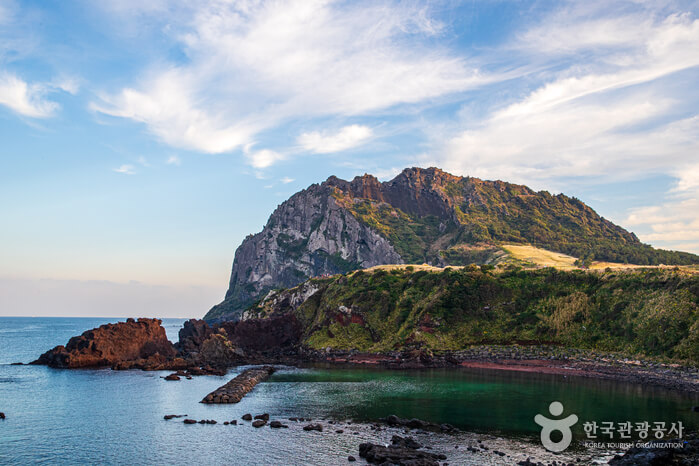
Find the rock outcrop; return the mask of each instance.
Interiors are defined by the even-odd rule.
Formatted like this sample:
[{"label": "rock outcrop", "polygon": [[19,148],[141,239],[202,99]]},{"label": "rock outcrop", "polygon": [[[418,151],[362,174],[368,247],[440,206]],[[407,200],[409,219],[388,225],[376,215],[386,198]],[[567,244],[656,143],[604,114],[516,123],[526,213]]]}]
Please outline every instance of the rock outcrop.
[{"label": "rock outcrop", "polygon": [[411,437],[404,438],[394,434],[391,445],[387,446],[383,445],[367,443],[363,443],[359,445],[359,453],[360,457],[365,458],[368,463],[375,464],[389,464],[419,466],[439,466],[440,461],[448,459],[445,455],[428,452],[419,449],[423,447]]},{"label": "rock outcrop", "polygon": [[110,366],[126,361],[144,360],[154,360],[160,363],[175,357],[176,350],[167,338],[165,330],[161,325],[161,320],[141,318],[137,321],[133,319],[114,324],[107,324],[85,332],[81,335],[71,338],[66,346],[58,346],[40,356],[33,364],[40,364],[60,368],[72,368]]},{"label": "rock outcrop", "polygon": [[222,368],[228,367],[237,361],[242,361],[245,356],[245,352],[241,349],[233,345],[224,332],[213,334],[203,341],[200,347],[196,358],[200,363],[209,365],[213,367]]},{"label": "rock outcrop", "polygon": [[501,243],[523,243],[579,257],[593,255],[599,260],[640,264],[680,264],[699,263],[699,257],[693,254],[657,250],[641,243],[635,235],[605,219],[579,200],[560,194],[555,196],[544,191],[536,192],[525,186],[498,181],[486,181],[475,178],[454,176],[436,168],[408,168],[390,181],[382,182],[369,174],[346,181],[333,176],[294,195],[275,209],[261,232],[246,237],[235,253],[229,285],[224,301],[211,309],[204,318],[211,323],[239,319],[248,307],[275,289],[293,287],[308,279],[386,264],[466,265],[473,263],[492,263],[507,254],[499,248]]},{"label": "rock outcrop", "polygon": [[175,345],[179,353],[186,357],[192,356],[192,353],[198,352],[203,342],[213,334],[213,331],[209,325],[203,320],[191,319],[184,323],[183,327],[179,332],[179,341]]}]

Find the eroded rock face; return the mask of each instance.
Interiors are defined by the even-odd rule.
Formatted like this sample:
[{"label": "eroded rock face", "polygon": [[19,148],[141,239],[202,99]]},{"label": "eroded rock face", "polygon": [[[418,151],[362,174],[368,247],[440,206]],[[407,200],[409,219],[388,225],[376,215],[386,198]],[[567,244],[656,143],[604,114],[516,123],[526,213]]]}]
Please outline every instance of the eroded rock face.
[{"label": "eroded rock face", "polygon": [[190,356],[193,352],[197,352],[206,339],[207,339],[213,334],[213,330],[211,328],[205,321],[196,319],[190,319],[184,323],[183,327],[179,332],[179,341],[175,346],[180,353],[185,356]]},{"label": "eroded rock face", "polygon": [[165,330],[161,325],[161,320],[141,318],[137,321],[133,319],[114,324],[107,324],[85,332],[81,335],[71,338],[66,346],[58,346],[40,356],[33,364],[38,364],[61,368],[71,368],[113,366],[125,361],[147,360],[154,358],[159,361],[173,359],[176,354],[176,350],[167,338]]},{"label": "eroded rock face", "polygon": [[201,362],[216,367],[223,368],[228,367],[237,361],[240,361],[245,355],[244,351],[232,344],[225,334],[216,333],[209,336],[201,345],[198,352],[197,359]]},{"label": "eroded rock face", "polygon": [[273,289],[295,286],[312,277],[340,273],[382,264],[403,263],[402,259],[387,239],[360,222],[333,198],[334,187],[327,182],[320,185],[316,184],[294,195],[276,209],[261,232],[247,237],[236,251],[228,290],[224,301],[210,310],[205,319],[211,321],[238,320],[244,309]]},{"label": "eroded rock face", "polygon": [[219,327],[225,329],[228,339],[237,347],[248,353],[252,352],[263,353],[279,353],[296,347],[300,342],[302,334],[302,327],[294,315],[283,315],[262,319],[251,319],[243,321],[220,323]]}]

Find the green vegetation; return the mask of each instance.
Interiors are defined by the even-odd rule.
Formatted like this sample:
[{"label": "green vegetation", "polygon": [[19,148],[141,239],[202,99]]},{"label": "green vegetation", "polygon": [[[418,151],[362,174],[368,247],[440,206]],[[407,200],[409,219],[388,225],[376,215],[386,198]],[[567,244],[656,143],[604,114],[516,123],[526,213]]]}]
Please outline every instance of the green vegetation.
[{"label": "green vegetation", "polygon": [[580,200],[560,194],[554,196],[545,191],[535,192],[524,186],[497,181],[492,182],[471,178],[452,177],[450,182],[443,185],[434,184],[429,187],[444,196],[440,202],[454,213],[447,217],[435,203],[434,212],[421,214],[406,212],[387,203],[368,199],[350,198],[336,190],[332,195],[358,219],[388,239],[406,263],[438,263],[440,258],[450,265],[466,265],[470,263],[486,263],[494,260],[493,254],[485,250],[479,251],[471,248],[475,245],[489,245],[494,248],[499,245],[508,243],[525,244],[581,258],[579,265],[584,266],[593,260],[642,265],[686,265],[699,263],[699,256],[690,253],[655,249],[640,242],[636,236],[600,216]]},{"label": "green vegetation", "polygon": [[460,269],[447,268],[440,272],[412,271],[408,268],[355,272],[348,275],[316,282],[321,289],[297,309],[297,315],[306,329],[305,344],[317,348],[357,349],[367,351],[383,351],[420,346],[435,350],[456,350],[477,344],[559,344],[564,346],[660,357],[699,362],[699,274],[667,269],[646,269],[602,272],[562,271],[551,268],[536,270],[523,270],[513,267],[495,269],[491,266],[471,266]]},{"label": "green vegetation", "polygon": [[350,203],[346,206],[355,217],[389,240],[406,263],[418,263],[429,262],[434,258],[434,254],[430,255],[429,251],[430,247],[442,234],[439,227],[441,222],[437,216],[432,215],[422,216],[410,215],[385,203],[377,203],[370,200],[364,200],[354,203]]}]

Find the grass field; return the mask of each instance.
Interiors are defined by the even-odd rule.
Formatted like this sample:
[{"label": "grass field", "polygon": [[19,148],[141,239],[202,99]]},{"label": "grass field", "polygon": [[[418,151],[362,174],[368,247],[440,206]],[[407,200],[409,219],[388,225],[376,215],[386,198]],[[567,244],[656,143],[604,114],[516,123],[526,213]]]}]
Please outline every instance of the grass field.
[{"label": "grass field", "polygon": [[[495,265],[517,264],[526,268],[536,268],[553,267],[560,270],[574,270],[580,268],[574,264],[577,258],[564,254],[527,245],[515,244],[506,244],[500,246],[506,255],[499,258]],[[364,271],[369,273],[380,270],[387,271],[410,268],[415,271],[441,272],[445,268],[422,264],[392,264],[388,265],[380,265],[364,269]],[[647,266],[597,261],[590,265],[589,270],[621,269],[662,268],[675,268],[675,266]],[[679,266],[679,268],[691,273],[699,273],[699,266]],[[452,269],[460,269],[464,266],[448,266]]]},{"label": "grass field", "polygon": [[575,257],[526,245],[520,245],[508,244],[501,247],[512,257],[527,264],[528,263],[541,267],[553,267],[565,270],[572,270],[578,267],[574,265]]}]

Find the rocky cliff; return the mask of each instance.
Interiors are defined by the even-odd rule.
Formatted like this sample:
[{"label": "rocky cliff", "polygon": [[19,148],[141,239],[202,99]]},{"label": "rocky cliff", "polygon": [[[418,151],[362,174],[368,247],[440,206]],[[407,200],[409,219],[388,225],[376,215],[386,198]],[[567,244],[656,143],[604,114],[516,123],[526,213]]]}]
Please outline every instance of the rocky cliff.
[{"label": "rocky cliff", "polygon": [[321,185],[314,185],[294,195],[276,209],[261,232],[247,237],[236,251],[228,290],[222,303],[214,307],[206,316],[206,320],[237,320],[243,310],[272,289],[294,286],[311,277],[335,274],[386,263],[403,263],[402,258],[386,238],[353,216],[334,195],[334,181],[331,179]]},{"label": "rocky cliff", "polygon": [[294,195],[275,210],[261,232],[247,237],[236,251],[228,290],[222,303],[213,307],[204,318],[209,321],[238,320],[245,309],[274,289],[292,287],[312,277],[336,274],[383,264],[426,263],[441,266],[493,262],[501,252],[498,244],[509,243],[529,244],[578,257],[593,257],[599,260],[640,264],[680,264],[699,263],[699,257],[691,254],[657,250],[641,243],[635,235],[603,218],[581,201],[561,194],[552,195],[545,191],[536,192],[525,186],[498,181],[486,181],[475,178],[454,176],[436,168],[408,168],[390,181],[381,182],[371,175],[358,176],[350,182],[333,176]]}]

